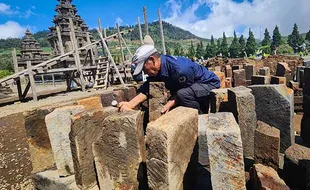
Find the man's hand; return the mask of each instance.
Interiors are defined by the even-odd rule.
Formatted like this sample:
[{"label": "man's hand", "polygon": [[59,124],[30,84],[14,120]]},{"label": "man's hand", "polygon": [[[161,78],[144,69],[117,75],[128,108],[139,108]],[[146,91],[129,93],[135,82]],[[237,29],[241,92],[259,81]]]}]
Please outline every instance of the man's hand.
[{"label": "man's hand", "polygon": [[118,108],[120,112],[128,111],[133,109],[133,107],[130,102],[121,102],[118,104]]},{"label": "man's hand", "polygon": [[163,114],[165,114],[169,112],[171,108],[175,106],[176,104],[176,100],[174,99],[172,99],[168,101],[163,108],[161,112]]}]

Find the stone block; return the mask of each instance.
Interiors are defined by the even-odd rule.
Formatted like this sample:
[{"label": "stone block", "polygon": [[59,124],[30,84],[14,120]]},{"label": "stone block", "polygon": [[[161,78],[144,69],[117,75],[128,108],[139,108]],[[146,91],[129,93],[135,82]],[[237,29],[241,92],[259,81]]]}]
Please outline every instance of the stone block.
[{"label": "stone block", "polygon": [[225,65],[225,72],[226,78],[232,78],[233,77],[232,74],[233,74],[232,71],[232,67],[229,65]]},{"label": "stone block", "polygon": [[304,114],[302,119],[301,130],[301,136],[304,141],[308,143],[310,143],[310,68],[305,68],[304,71],[304,77],[303,96],[303,108]]},{"label": "stone block", "polygon": [[202,115],[199,115],[198,118],[198,139],[199,153],[198,162],[204,167],[210,168],[209,167],[210,164],[209,159],[208,151],[207,138],[207,131],[208,115],[206,114]]},{"label": "stone block", "polygon": [[143,174],[145,173],[144,162],[145,164],[145,148],[143,128],[143,112],[134,110],[127,112],[114,114],[108,117],[104,120],[102,132],[99,138],[93,143],[92,147],[97,175],[100,189],[129,189],[137,189],[143,185],[145,181]]},{"label": "stone block", "polygon": [[215,72],[221,72],[221,66],[215,66]]},{"label": "stone block", "polygon": [[24,117],[22,113],[17,113],[19,114],[15,114],[0,118],[0,189],[26,189],[26,187],[31,181],[32,164],[27,141],[27,136],[25,128],[25,122]]},{"label": "stone block", "polygon": [[303,109],[303,96],[294,96],[294,112],[298,113],[302,113],[304,112]]},{"label": "stone block", "polygon": [[219,79],[220,81],[220,88],[225,88],[226,84],[225,86],[225,73],[224,72],[216,71],[214,72]]},{"label": "stone block", "polygon": [[118,102],[127,101],[126,96],[125,98],[125,93],[123,89],[115,89],[111,92],[106,93],[102,94],[101,93],[101,98],[102,106],[105,107],[111,106],[111,102],[114,100],[116,100]]},{"label": "stone block", "polygon": [[271,79],[270,84],[282,84],[286,85],[287,84],[286,77],[272,76],[271,75]]},{"label": "stone block", "polygon": [[224,89],[214,89],[211,91],[210,102],[210,109],[211,113],[222,112],[228,111],[228,93],[227,88],[222,88]]},{"label": "stone block", "polygon": [[274,127],[280,130],[280,150],[282,154],[289,146],[293,145],[295,141],[294,130],[293,118],[294,112],[294,100],[293,91],[287,88],[283,85],[255,85],[250,87],[255,98],[255,102],[256,106],[255,107],[257,119]]},{"label": "stone block", "polygon": [[243,147],[243,153],[245,157],[253,158],[254,156],[254,134],[257,124],[256,114],[255,109],[255,99],[251,92],[251,89],[241,86],[239,87],[233,88],[228,90],[228,101],[229,109],[234,115],[236,120],[239,124],[241,135]]},{"label": "stone block", "polygon": [[254,164],[252,168],[251,168],[252,188],[257,190],[261,189],[280,190],[288,190],[290,189],[280,177],[279,177],[277,173],[273,168],[265,166],[261,164]]},{"label": "stone block", "polygon": [[149,104],[149,122],[153,121],[160,117],[161,116],[161,112],[164,106],[167,102],[167,98],[168,99],[166,90],[165,85],[163,82],[150,82],[149,87],[149,100],[148,98]]},{"label": "stone block", "polygon": [[182,107],[177,107],[153,122],[149,123],[147,127],[146,137],[147,147],[147,165],[148,183],[150,189],[165,189],[178,190],[183,189],[183,179],[185,182],[184,176],[187,169],[196,143],[198,132],[198,111],[194,109]]},{"label": "stone block", "polygon": [[74,174],[74,169],[73,165],[72,154],[70,145],[69,134],[71,130],[71,116],[73,116],[84,111],[84,106],[79,105],[77,106],[67,106],[55,109],[52,113],[46,115],[45,120],[46,125],[54,156],[54,161],[55,159],[57,169],[59,173],[59,176],[63,177],[68,176]]},{"label": "stone block", "polygon": [[225,79],[225,88],[231,88],[232,86],[232,78],[230,77],[226,78]]},{"label": "stone block", "polygon": [[294,125],[296,134],[300,136],[301,134],[301,124],[303,116],[303,114],[294,114]]},{"label": "stone block", "polygon": [[90,98],[80,99],[82,100],[77,100],[77,104],[80,105],[84,106],[84,108],[88,110],[93,109],[102,109],[101,97],[88,97]]},{"label": "stone block", "polygon": [[304,70],[302,70],[300,71],[299,72],[300,81],[299,86],[301,88],[303,88],[304,84]]},{"label": "stone block", "polygon": [[45,116],[51,113],[55,108],[50,107],[41,108],[33,111],[28,112],[24,114],[25,118],[25,125],[27,136],[27,141],[29,145],[29,149],[30,151],[33,168],[33,173],[41,172],[51,168],[55,166],[55,162],[53,157],[53,153],[45,121]]},{"label": "stone block", "polygon": [[232,65],[232,71],[237,70],[243,69],[243,65]]},{"label": "stone block", "polygon": [[308,67],[310,68],[310,60],[308,59],[303,61],[303,66]]},{"label": "stone block", "polygon": [[245,71],[244,69],[239,69],[241,70],[233,70],[234,80],[234,85],[235,87],[244,85],[246,84],[246,80]]},{"label": "stone block", "polygon": [[286,74],[291,72],[291,71],[287,63],[281,62],[277,63],[276,77],[277,76],[284,77]]},{"label": "stone block", "polygon": [[259,75],[266,76],[270,76],[270,68],[268,67],[262,67],[264,68],[260,68],[259,71]]},{"label": "stone block", "polygon": [[294,145],[290,147],[285,151],[284,166],[283,171],[284,169],[284,180],[286,181],[287,185],[291,187],[293,189],[310,189],[310,148],[305,147],[297,144]]},{"label": "stone block", "polygon": [[295,77],[294,79],[296,79],[293,81],[300,82],[301,82],[300,71],[303,71],[305,67],[306,66],[297,66]]},{"label": "stone block", "polygon": [[92,153],[92,144],[96,139],[100,137],[102,130],[104,126],[104,119],[114,113],[117,113],[118,109],[113,107],[106,107],[103,109],[91,109],[93,110],[83,112],[72,117],[72,122],[71,131],[69,134],[70,142],[72,153],[73,162],[75,174],[75,178],[77,186],[81,189],[88,189],[97,185],[96,174],[94,163],[94,157]]},{"label": "stone block", "polygon": [[251,80],[252,76],[255,74],[255,70],[254,65],[250,65],[248,64],[244,66],[245,71],[246,75],[246,80]]},{"label": "stone block", "polygon": [[251,79],[251,84],[254,85],[259,85],[270,84],[271,77],[270,76],[254,75],[253,75]]},{"label": "stone block", "polygon": [[232,113],[217,113],[215,114],[209,114],[208,122],[206,127],[207,129],[207,140],[210,165],[211,180],[213,189],[232,189],[245,190],[245,178],[244,165],[242,145],[240,129],[239,128]]},{"label": "stone block", "polygon": [[255,154],[255,163],[260,163],[269,166],[273,168],[277,171],[279,167],[279,163],[280,141],[280,131],[277,129],[263,122],[259,121],[257,122],[258,126],[255,132],[255,146],[254,150]]}]

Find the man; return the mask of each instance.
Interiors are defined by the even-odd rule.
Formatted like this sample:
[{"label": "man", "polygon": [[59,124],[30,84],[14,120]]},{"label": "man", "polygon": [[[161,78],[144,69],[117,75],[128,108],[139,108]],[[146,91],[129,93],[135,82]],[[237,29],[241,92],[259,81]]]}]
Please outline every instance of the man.
[{"label": "man", "polygon": [[220,82],[218,78],[214,73],[209,71],[204,67],[184,57],[176,57],[168,55],[160,55],[152,44],[146,44],[138,48],[132,60],[136,67],[133,74],[135,76],[139,75],[142,71],[149,76],[148,81],[143,84],[140,89],[140,93],[129,102],[123,102],[119,103],[119,107],[120,111],[131,110],[141,103],[147,100],[149,83],[150,81],[163,82],[172,95],[167,103],[163,108],[162,113],[166,113],[174,107],[179,106],[189,107],[197,109],[200,114],[207,113],[208,98],[211,90],[220,87]]}]

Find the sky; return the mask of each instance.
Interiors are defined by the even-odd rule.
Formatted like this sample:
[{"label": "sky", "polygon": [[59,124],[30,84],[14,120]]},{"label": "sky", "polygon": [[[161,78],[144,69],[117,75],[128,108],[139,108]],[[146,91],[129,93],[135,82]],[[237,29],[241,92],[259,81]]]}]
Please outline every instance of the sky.
[{"label": "sky", "polygon": [[[143,23],[143,6],[147,6],[148,22],[158,21],[157,9],[160,9],[163,20],[191,32],[199,37],[208,38],[212,35],[216,38],[221,37],[225,31],[226,36],[232,36],[235,30],[238,36],[243,35],[247,36],[250,28],[257,39],[262,39],[265,28],[269,29],[270,35],[277,24],[282,35],[287,35],[291,33],[294,23],[297,23],[300,32],[304,33],[309,31],[310,25],[310,0],[134,0],[130,1],[126,0],[87,0],[73,0],[73,4],[77,6],[78,12],[90,28],[97,28],[97,19],[100,18],[103,27],[115,26],[117,22],[121,25],[133,25],[137,23],[137,17],[140,17],[141,23]],[[53,26],[52,20],[55,14],[55,7],[59,3],[55,0],[0,0],[0,39],[5,39],[11,37],[22,37],[27,28],[34,32],[44,30],[48,30],[48,27]]]}]

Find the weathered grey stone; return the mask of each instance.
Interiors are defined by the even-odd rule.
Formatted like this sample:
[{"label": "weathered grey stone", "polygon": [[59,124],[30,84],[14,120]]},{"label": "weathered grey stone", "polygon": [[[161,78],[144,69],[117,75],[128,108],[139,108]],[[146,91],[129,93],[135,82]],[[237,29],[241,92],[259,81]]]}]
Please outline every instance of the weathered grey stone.
[{"label": "weathered grey stone", "polygon": [[182,107],[178,107],[164,115],[155,121],[148,124],[146,136],[147,148],[147,163],[148,183],[150,189],[165,189],[178,190],[183,189],[183,181],[185,172],[187,168],[197,139],[198,131],[198,111],[194,109]]},{"label": "weathered grey stone", "polygon": [[292,80],[292,76],[291,72],[292,72],[290,68],[287,63],[281,62],[280,61],[277,65],[276,76],[283,77],[287,78],[286,79],[286,82],[290,82],[288,81]]},{"label": "weathered grey stone", "polygon": [[304,71],[304,77],[303,96],[303,106],[304,114],[302,119],[301,130],[301,136],[304,141],[308,143],[310,143],[310,68],[305,68]]},{"label": "weathered grey stone", "polygon": [[257,124],[256,114],[255,109],[255,99],[251,92],[252,90],[248,88],[241,86],[239,87],[233,88],[228,90],[228,101],[229,109],[234,115],[236,120],[239,124],[241,135],[243,147],[243,155],[246,157],[254,158],[254,134]]},{"label": "weathered grey stone", "polygon": [[228,93],[227,88],[222,88],[224,89],[214,89],[211,91],[210,100],[210,107],[211,113],[221,112],[228,111]]},{"label": "weathered grey stone", "polygon": [[207,140],[209,156],[211,172],[211,177],[212,185],[213,189],[224,189],[222,190],[236,189],[245,190],[245,178],[244,165],[242,145],[241,136],[240,130],[236,122],[232,113],[218,113],[214,114],[209,114],[207,126]]},{"label": "weathered grey stone", "polygon": [[255,98],[256,107],[255,107],[257,119],[266,123],[280,130],[280,150],[282,153],[290,146],[295,142],[293,117],[294,113],[294,102],[293,98],[294,98],[292,90],[287,88],[283,85],[255,85],[250,87]]},{"label": "weathered grey stone", "polygon": [[163,108],[167,101],[167,94],[165,86],[166,85],[162,82],[150,82],[149,87],[149,96],[150,96],[148,100],[149,102],[149,122],[153,121],[160,117],[161,116],[161,112]]},{"label": "weathered grey stone", "polygon": [[297,144],[294,145],[290,147],[285,151],[284,166],[283,171],[284,169],[284,179],[288,185],[292,188],[297,189],[303,189],[307,190],[310,189],[310,148],[305,147]]},{"label": "weathered grey stone", "polygon": [[29,151],[29,147],[27,141],[27,136],[26,134],[24,117],[22,113],[17,113],[19,114],[15,114],[0,118],[0,189],[21,189],[25,187],[31,180],[31,174],[32,168],[31,157]]},{"label": "weathered grey stone", "polygon": [[252,76],[255,74],[255,70],[254,65],[245,65],[244,67],[246,75],[246,80],[251,80]]},{"label": "weathered grey stone", "polygon": [[93,143],[92,148],[95,161],[95,165],[100,189],[138,189],[139,186],[142,186],[145,179],[139,175],[143,174],[145,169],[143,165],[145,162],[145,146],[143,132],[143,112],[139,111],[128,111],[130,112],[119,113],[109,116],[104,120],[102,132],[99,138]]},{"label": "weathered grey stone", "polygon": [[209,167],[210,163],[209,162],[208,148],[207,141],[207,131],[208,115],[206,114],[204,115],[199,115],[198,118],[198,136],[199,156],[198,160],[200,164],[204,167]]},{"label": "weathered grey stone", "polygon": [[76,184],[82,189],[88,189],[97,185],[96,175],[94,163],[94,159],[92,151],[92,143],[99,137],[104,126],[104,119],[110,115],[117,112],[118,109],[113,107],[106,107],[103,109],[97,109],[80,113],[76,115],[72,118],[72,122],[71,131],[69,135],[70,140],[75,174]]},{"label": "weathered grey stone", "polygon": [[280,177],[279,177],[277,173],[273,168],[265,166],[261,164],[254,164],[251,170],[252,186],[253,189],[257,189],[258,190],[262,189],[279,190],[288,190],[290,189]]},{"label": "weathered grey stone", "polygon": [[258,126],[255,132],[255,162],[263,164],[269,166],[273,168],[277,171],[279,167],[279,162],[280,142],[280,132],[277,128],[272,127],[265,123],[260,121],[257,122]]},{"label": "weathered grey stone", "polygon": [[270,84],[271,78],[270,76],[269,76],[253,75],[251,79],[251,84],[254,85],[259,85]]},{"label": "weathered grey stone", "polygon": [[55,109],[52,113],[46,115],[45,119],[46,125],[52,148],[58,172],[60,176],[66,176],[74,174],[74,170],[71,150],[69,136],[71,129],[71,116],[80,113],[84,111],[84,106],[78,105],[80,106],[68,106]]},{"label": "weathered grey stone", "polygon": [[260,75],[265,76],[270,76],[270,68],[268,67],[262,67],[264,68],[260,68],[259,73]]},{"label": "weathered grey stone", "polygon": [[235,87],[239,86],[246,85],[246,79],[245,70],[243,69],[239,69],[241,70],[233,70],[234,80],[234,85]]}]

